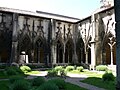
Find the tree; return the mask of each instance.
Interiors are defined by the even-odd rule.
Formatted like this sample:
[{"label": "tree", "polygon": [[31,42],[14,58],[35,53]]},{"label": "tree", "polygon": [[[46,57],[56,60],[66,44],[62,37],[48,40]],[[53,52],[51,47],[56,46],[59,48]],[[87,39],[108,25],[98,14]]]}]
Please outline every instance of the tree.
[{"label": "tree", "polygon": [[120,55],[119,57],[120,53],[120,30],[119,32],[120,28],[120,16],[119,18],[120,14],[120,0],[114,0],[115,10],[115,14],[116,28],[115,27],[116,35],[116,47],[117,45],[116,50],[116,59],[117,73],[117,81],[116,90],[120,90]]}]

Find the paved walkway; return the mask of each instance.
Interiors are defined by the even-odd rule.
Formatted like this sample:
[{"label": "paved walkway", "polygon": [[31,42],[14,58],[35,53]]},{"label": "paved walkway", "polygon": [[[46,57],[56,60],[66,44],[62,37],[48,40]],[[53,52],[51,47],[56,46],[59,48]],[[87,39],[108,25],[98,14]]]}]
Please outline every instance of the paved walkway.
[{"label": "paved walkway", "polygon": [[85,88],[89,90],[106,90],[102,88],[99,88],[95,86],[81,82],[79,81],[84,79],[81,77],[77,78],[69,77],[65,79],[65,81],[79,86]]},{"label": "paved walkway", "polygon": [[[85,79],[86,77],[87,79],[87,76],[78,74],[68,74],[68,77],[66,77],[65,81],[79,86],[84,88],[88,90],[106,90],[102,88],[101,88],[88,84],[81,82],[80,81]],[[47,74],[47,72],[43,72],[45,71],[41,72],[41,74],[36,74],[38,75],[35,74],[28,76],[27,79],[32,79],[38,76],[46,76]],[[0,81],[3,80],[9,80],[7,79],[0,79]]]},{"label": "paved walkway", "polygon": [[[80,81],[85,79],[86,77],[87,79],[87,76],[78,74],[68,74],[68,77],[66,77],[65,81],[79,86],[85,88],[89,90],[106,90],[102,88],[99,88],[95,86],[81,82]],[[47,72],[41,72],[41,74],[36,75],[28,76],[28,79],[32,79],[33,78],[36,76],[46,76],[47,74]]]}]

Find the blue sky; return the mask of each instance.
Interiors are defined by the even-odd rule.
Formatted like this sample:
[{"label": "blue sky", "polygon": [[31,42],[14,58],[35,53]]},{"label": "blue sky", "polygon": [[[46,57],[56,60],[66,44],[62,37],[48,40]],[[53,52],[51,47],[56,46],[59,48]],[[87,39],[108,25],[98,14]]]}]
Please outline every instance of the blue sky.
[{"label": "blue sky", "polygon": [[38,10],[42,11],[47,12],[58,14],[65,15],[65,16],[69,16],[79,18],[86,18],[84,17],[88,16],[94,11],[98,8],[100,7],[100,0],[0,0],[0,7],[6,7],[20,9],[34,11]]}]

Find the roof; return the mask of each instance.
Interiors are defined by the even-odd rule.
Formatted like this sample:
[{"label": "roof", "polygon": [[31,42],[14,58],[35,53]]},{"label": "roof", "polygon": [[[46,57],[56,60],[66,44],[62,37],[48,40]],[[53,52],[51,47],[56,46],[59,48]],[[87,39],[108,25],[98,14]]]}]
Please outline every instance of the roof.
[{"label": "roof", "polygon": [[92,14],[84,18],[77,22],[75,23],[79,23],[85,20],[90,19],[93,14],[96,14],[104,12],[109,10],[114,9],[114,6],[110,6],[112,7],[104,8],[99,8],[95,10]]},{"label": "roof", "polygon": [[114,6],[109,6],[111,7],[103,8],[99,8],[95,10],[92,14],[95,14],[103,12],[114,8]]},{"label": "roof", "polygon": [[24,10],[17,9],[2,7],[0,7],[0,11],[2,11],[14,13],[23,14],[27,15],[40,17],[52,19],[63,21],[74,23],[80,20],[80,19],[72,17],[62,15],[50,13],[41,11],[36,11],[36,12]]}]

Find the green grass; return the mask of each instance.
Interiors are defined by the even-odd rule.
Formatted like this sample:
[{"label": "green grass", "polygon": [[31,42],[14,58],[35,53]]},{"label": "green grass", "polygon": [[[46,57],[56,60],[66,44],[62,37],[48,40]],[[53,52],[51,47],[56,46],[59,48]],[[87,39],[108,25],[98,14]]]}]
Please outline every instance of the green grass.
[{"label": "green grass", "polygon": [[80,72],[76,70],[74,70],[67,73],[78,74],[87,75],[88,77],[88,78],[80,82],[82,82],[87,83],[95,86],[109,90],[115,90],[115,81],[103,81],[102,79],[102,75],[105,73],[102,74],[98,72],[92,72],[88,70],[84,70],[83,72]]},{"label": "green grass", "polygon": [[7,80],[5,81],[0,81],[0,86],[1,90],[9,90],[8,85],[9,85],[9,81]]},{"label": "green grass", "polygon": [[31,71],[24,74],[28,75],[37,74],[40,74],[40,71]]},{"label": "green grass", "polygon": [[4,72],[4,71],[0,71],[0,79],[8,78],[7,74],[6,76]]},{"label": "green grass", "polygon": [[100,77],[101,78],[103,74],[100,74],[96,72],[84,71],[85,72],[81,72],[81,74],[86,75],[89,77]]},{"label": "green grass", "polygon": [[[64,90],[88,90],[83,88],[82,88],[76,85],[74,85],[70,83],[66,83],[66,89]],[[0,88],[3,90],[9,90],[9,87],[8,87],[10,83],[9,82],[8,80],[4,81],[0,81]],[[31,81],[31,80],[30,79],[30,81]],[[34,88],[34,87],[33,86],[33,88]]]},{"label": "green grass", "polygon": [[72,83],[66,83],[66,87],[67,89],[65,90],[87,90],[87,89],[80,87],[76,85],[70,84]]},{"label": "green grass", "polygon": [[[13,76],[21,76],[25,77],[26,75],[39,74],[40,74],[40,71],[30,71],[32,72],[28,72],[24,74],[12,75]],[[12,76],[10,76],[5,74],[4,71],[0,71],[0,79],[8,79],[10,77]]]},{"label": "green grass", "polygon": [[83,72],[79,72],[78,70],[74,70],[66,73],[79,74],[85,75],[89,77],[100,77],[101,78],[103,74],[101,74],[97,72],[92,72],[88,70],[83,70]]},{"label": "green grass", "polygon": [[86,79],[80,82],[82,82],[87,83],[98,87],[105,88],[107,90],[116,90],[115,87],[115,81],[104,81],[100,78],[94,77],[90,77]]}]

